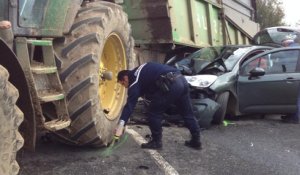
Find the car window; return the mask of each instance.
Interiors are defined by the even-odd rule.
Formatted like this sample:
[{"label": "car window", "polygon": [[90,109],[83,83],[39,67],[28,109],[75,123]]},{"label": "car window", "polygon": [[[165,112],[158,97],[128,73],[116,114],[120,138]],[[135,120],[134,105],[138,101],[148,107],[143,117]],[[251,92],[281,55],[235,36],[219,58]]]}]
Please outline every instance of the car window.
[{"label": "car window", "polygon": [[253,51],[255,52],[250,53],[243,59],[241,64],[243,64],[248,60],[256,55],[260,54],[266,51],[272,49],[270,48],[267,49],[257,50]]},{"label": "car window", "polygon": [[266,72],[269,69],[270,65],[270,63],[268,59],[266,57],[268,56],[263,56],[265,57],[260,57],[255,59],[250,62],[245,66],[241,69],[241,75],[249,75],[249,72],[253,69],[257,67],[263,68]]},{"label": "car window", "polygon": [[221,49],[224,47],[219,46],[217,47],[211,47],[203,48],[200,50],[188,56],[187,58],[195,60],[201,60],[212,61],[217,57],[220,55],[221,51]]},{"label": "car window", "polygon": [[270,67],[266,70],[266,74],[281,73],[291,73],[296,72],[296,68],[298,60],[299,55],[299,51],[297,50],[287,50],[283,51],[277,52],[267,55],[266,59],[268,59],[270,63]]},{"label": "car window", "polygon": [[175,63],[179,68],[181,64],[191,68],[193,73],[198,73],[202,70],[206,68],[207,66],[220,68],[220,70],[225,70],[223,66],[220,62],[223,61],[227,71],[231,71],[235,64],[236,64],[243,54],[245,54],[250,47],[248,46],[213,46],[215,47],[211,47],[203,48],[191,54],[185,58]]},{"label": "car window", "polygon": [[224,59],[224,63],[227,69],[231,71],[236,64],[242,57],[244,54],[248,52],[251,48],[250,47],[247,47],[243,48],[235,48],[230,50],[231,52],[231,54],[227,55]]},{"label": "car window", "polygon": [[287,73],[291,73],[296,72],[296,68],[298,61],[299,55],[299,51],[297,50],[286,50],[282,51],[271,53],[255,59],[245,65],[241,70],[241,75],[249,75],[249,73],[253,68],[258,67],[262,68],[265,70],[266,74]]}]

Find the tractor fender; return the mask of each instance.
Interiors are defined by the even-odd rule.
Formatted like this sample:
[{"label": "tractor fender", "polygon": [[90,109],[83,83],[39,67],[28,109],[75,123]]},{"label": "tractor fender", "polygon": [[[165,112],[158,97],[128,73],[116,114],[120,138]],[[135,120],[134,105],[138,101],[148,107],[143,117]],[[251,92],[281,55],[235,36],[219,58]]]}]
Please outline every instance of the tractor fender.
[{"label": "tractor fender", "polygon": [[83,2],[83,0],[72,0],[70,4],[70,8],[69,6],[67,13],[65,20],[66,18],[64,25],[63,33],[66,34],[70,32],[71,27],[73,24],[77,13],[81,6]]},{"label": "tractor fender", "polygon": [[30,94],[29,88],[25,75],[19,62],[15,54],[1,38],[0,37],[0,65],[1,65],[6,68],[10,75],[9,80],[18,90],[19,92],[19,98],[17,102],[17,106],[21,109],[24,114],[24,120],[20,127],[20,131],[25,141],[24,147],[28,149],[33,150],[35,149],[36,131],[36,125],[35,114],[31,95]]}]

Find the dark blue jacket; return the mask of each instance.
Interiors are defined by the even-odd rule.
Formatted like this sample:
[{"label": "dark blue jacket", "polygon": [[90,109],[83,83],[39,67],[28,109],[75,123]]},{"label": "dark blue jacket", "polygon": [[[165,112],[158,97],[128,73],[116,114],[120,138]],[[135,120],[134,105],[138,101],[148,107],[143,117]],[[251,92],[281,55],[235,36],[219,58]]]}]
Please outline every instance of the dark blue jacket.
[{"label": "dark blue jacket", "polygon": [[134,69],[129,71],[129,84],[127,102],[123,109],[120,119],[125,121],[126,124],[128,120],[133,111],[139,97],[149,94],[151,94],[159,89],[156,87],[155,83],[157,79],[158,79],[160,75],[170,72],[175,72],[179,71],[176,68],[166,65],[150,62],[142,65]]}]

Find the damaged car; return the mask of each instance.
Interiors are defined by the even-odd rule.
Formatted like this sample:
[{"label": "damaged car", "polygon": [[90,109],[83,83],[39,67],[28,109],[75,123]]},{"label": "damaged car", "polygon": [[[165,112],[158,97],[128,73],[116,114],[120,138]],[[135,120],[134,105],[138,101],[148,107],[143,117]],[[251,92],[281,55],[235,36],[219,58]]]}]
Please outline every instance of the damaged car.
[{"label": "damaged car", "polygon": [[[296,102],[299,84],[300,71],[299,58],[299,47],[294,47],[283,48],[283,41],[292,39],[294,43],[300,44],[300,30],[296,28],[281,26],[263,29],[254,36],[252,45],[232,45],[209,47],[203,48],[183,58],[175,56],[167,60],[166,64],[174,66],[180,70],[190,84],[190,91],[195,114],[201,127],[205,128],[209,127],[212,122],[216,124],[222,124],[225,117],[234,117],[246,114],[259,114],[263,115],[268,114],[291,114],[297,111]],[[175,107],[171,107],[165,114],[165,121],[168,123],[178,123],[182,117],[178,115]],[[143,99],[141,104],[147,107],[147,99]]]},{"label": "damaged car", "polygon": [[[236,116],[252,114],[292,114],[296,112],[297,108],[296,103],[298,90],[300,83],[300,47],[295,47],[277,48],[266,46],[260,46],[231,45],[227,46],[220,46],[203,48],[182,59],[174,57],[168,60],[166,64],[174,66],[181,71],[190,85],[190,95],[194,109],[194,113],[202,128],[209,128],[212,123],[221,124],[226,117],[234,118]],[[171,106],[164,114],[165,118],[164,123],[166,127],[172,123],[181,124],[182,120],[175,106]],[[143,114],[147,111],[147,98],[141,100],[137,112]],[[147,119],[142,117],[143,115],[137,115],[138,117],[132,118],[132,122],[137,123],[147,123]]]},{"label": "damaged car", "polygon": [[[296,105],[297,95],[300,78],[300,72],[299,55],[300,47],[288,48],[274,48],[266,46],[233,46],[210,47],[201,49],[183,59],[174,62],[175,58],[170,59],[166,64],[173,65],[183,73],[190,85],[190,91],[196,115],[201,125],[205,127],[210,125],[211,121],[214,123],[219,124],[223,122],[225,116],[237,116],[245,114],[287,114],[296,112]],[[176,114],[176,109],[172,109],[169,115]]]}]

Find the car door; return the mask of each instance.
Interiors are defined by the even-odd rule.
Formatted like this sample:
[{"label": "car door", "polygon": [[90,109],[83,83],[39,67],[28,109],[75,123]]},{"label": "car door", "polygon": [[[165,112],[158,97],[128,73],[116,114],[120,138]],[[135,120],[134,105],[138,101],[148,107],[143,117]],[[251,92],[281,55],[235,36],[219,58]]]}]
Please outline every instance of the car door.
[{"label": "car door", "polygon": [[[287,48],[275,49],[255,56],[241,65],[237,82],[237,92],[239,108],[240,112],[245,113],[292,113],[296,111],[296,103],[300,80],[300,67],[299,65],[300,47],[296,48]],[[251,76],[250,71],[257,67],[261,67],[266,74],[259,76]]]}]

